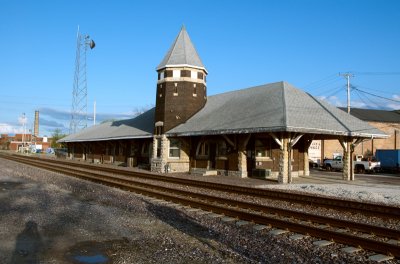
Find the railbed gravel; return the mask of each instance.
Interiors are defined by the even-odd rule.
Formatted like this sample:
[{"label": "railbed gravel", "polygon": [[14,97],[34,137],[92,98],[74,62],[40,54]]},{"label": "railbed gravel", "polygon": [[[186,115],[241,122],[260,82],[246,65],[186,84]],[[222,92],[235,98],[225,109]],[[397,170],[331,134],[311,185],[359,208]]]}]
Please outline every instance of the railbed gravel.
[{"label": "railbed gravel", "polygon": [[[251,225],[239,227],[232,223],[226,223],[217,218],[210,218],[205,215],[157,202],[143,196],[39,169],[0,158],[0,263],[78,263],[76,256],[87,254],[102,254],[108,258],[108,263],[375,263],[367,260],[373,252],[362,252],[355,254],[347,254],[340,251],[345,245],[335,244],[322,248],[312,245],[316,238],[307,238],[295,241],[289,239],[290,233],[278,236],[268,234],[269,229],[262,231],[255,231]],[[385,263],[400,263],[398,258]]]},{"label": "railbed gravel", "polygon": [[[239,201],[244,201],[264,205],[268,205],[273,207],[286,209],[289,208],[294,211],[307,212],[312,214],[321,215],[334,218],[338,218],[359,223],[369,224],[389,228],[400,230],[400,221],[393,219],[384,219],[374,216],[368,216],[358,213],[349,211],[345,212],[332,209],[317,207],[318,206],[300,204],[284,201],[237,194],[235,195],[230,195],[228,198]],[[173,188],[195,193],[206,194],[218,197],[227,197],[227,193],[222,191],[212,190],[204,188],[193,187],[175,183],[161,182],[156,180],[140,178],[133,178],[133,180],[138,182],[164,186],[166,187]],[[238,179],[234,178],[206,177],[201,180],[223,183],[219,180],[227,180],[232,184],[238,184]],[[194,177],[191,175],[177,173],[172,175],[175,177],[190,177],[199,181],[198,177]],[[250,182],[241,181],[242,186],[255,187]],[[121,178],[132,179],[131,177],[112,174],[111,175],[121,177]],[[301,192],[296,190],[291,190],[291,192],[301,194]],[[317,193],[313,195],[320,196]],[[123,170],[127,168],[119,168]],[[171,175],[167,176],[171,178]],[[257,183],[257,180],[253,181]]]}]

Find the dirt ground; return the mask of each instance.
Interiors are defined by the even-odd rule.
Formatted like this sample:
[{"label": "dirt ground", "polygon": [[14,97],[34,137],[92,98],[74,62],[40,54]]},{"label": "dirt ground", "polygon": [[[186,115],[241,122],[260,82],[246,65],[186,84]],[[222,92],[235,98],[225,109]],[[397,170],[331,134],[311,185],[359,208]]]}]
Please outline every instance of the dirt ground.
[{"label": "dirt ground", "polygon": [[226,263],[240,263],[248,261],[217,241],[208,228],[201,225],[194,219],[175,209],[140,197],[134,194],[87,182],[32,168],[20,167],[16,169],[0,159],[0,263],[189,263],[203,263],[207,262]]}]

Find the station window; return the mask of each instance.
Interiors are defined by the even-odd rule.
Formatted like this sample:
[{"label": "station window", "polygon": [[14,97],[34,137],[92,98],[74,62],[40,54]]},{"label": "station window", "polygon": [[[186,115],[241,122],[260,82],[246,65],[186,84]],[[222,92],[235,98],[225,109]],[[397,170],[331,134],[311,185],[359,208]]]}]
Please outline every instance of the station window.
[{"label": "station window", "polygon": [[136,156],[137,152],[136,145],[132,142],[130,146],[130,155],[132,156]]},{"label": "station window", "polygon": [[217,156],[222,157],[222,156],[226,156],[227,152],[227,147],[225,141],[220,141],[219,143],[218,141],[217,148]]},{"label": "station window", "polygon": [[145,142],[144,144],[143,142],[142,149],[141,153],[142,157],[149,157],[150,144],[149,142]]},{"label": "station window", "polygon": [[169,154],[169,158],[179,159],[180,157],[180,141],[176,139],[170,139]]},{"label": "station window", "polygon": [[123,156],[125,152],[125,146],[121,144],[119,144],[119,150],[118,154],[119,156]]},{"label": "station window", "polygon": [[201,142],[197,150],[197,155],[200,156],[208,156],[209,154],[209,143],[207,142]]},{"label": "station window", "polygon": [[271,157],[271,141],[268,139],[256,139],[255,142],[255,151],[256,157]]}]

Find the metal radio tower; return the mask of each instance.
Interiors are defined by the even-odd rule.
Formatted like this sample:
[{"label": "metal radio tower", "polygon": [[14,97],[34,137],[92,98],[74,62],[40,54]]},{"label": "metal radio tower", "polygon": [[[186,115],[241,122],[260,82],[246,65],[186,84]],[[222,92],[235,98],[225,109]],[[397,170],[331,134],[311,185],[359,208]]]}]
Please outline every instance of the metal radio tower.
[{"label": "metal radio tower", "polygon": [[77,132],[82,129],[87,127],[87,90],[86,67],[86,55],[88,47],[92,50],[95,46],[94,40],[90,39],[89,35],[81,35],[79,31],[79,27],[78,25],[77,40],[76,58],[75,65],[75,70],[73,87],[72,100],[72,107],[71,114],[70,129],[69,133],[72,134]]}]

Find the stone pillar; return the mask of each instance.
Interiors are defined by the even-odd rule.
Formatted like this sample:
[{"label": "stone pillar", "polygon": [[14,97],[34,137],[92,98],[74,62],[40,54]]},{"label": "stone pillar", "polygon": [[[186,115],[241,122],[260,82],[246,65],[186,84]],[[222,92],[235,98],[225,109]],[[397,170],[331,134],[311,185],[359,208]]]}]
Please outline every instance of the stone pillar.
[{"label": "stone pillar", "polygon": [[250,141],[251,134],[246,134],[248,135],[242,135],[238,138],[238,142],[237,146],[238,150],[238,176],[242,178],[247,178],[248,176],[247,165],[247,161],[246,150],[249,139]]},{"label": "stone pillar", "polygon": [[345,148],[343,148],[343,180],[349,181],[352,177],[352,173],[351,154],[351,150],[350,146],[351,142],[347,141],[348,142],[344,142]]},{"label": "stone pillar", "polygon": [[243,178],[247,178],[248,177],[247,166],[247,160],[246,151],[245,147],[241,146],[239,150],[238,148],[238,167],[239,177]]},{"label": "stone pillar", "polygon": [[284,183],[284,184],[288,183],[289,173],[289,154],[288,145],[289,141],[288,138],[283,138],[282,140],[282,144],[280,152],[279,165],[279,169],[278,182],[280,183]]},{"label": "stone pillar", "polygon": [[310,175],[309,160],[309,149],[312,143],[312,138],[308,138],[304,139],[304,172],[304,176],[308,176]]},{"label": "stone pillar", "polygon": [[[153,172],[164,173],[165,171],[165,165],[167,164],[169,148],[169,142],[166,136],[164,135],[160,135],[162,136],[154,136],[153,141],[153,153],[151,161],[151,171]],[[158,149],[158,145],[160,141],[160,149]],[[157,152],[159,151],[160,153]]]},{"label": "stone pillar", "polygon": [[308,148],[304,150],[304,176],[308,176],[310,175],[309,164],[309,157]]}]

